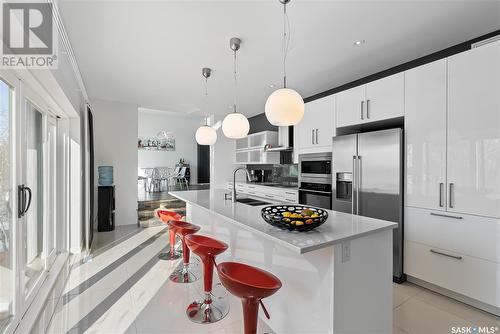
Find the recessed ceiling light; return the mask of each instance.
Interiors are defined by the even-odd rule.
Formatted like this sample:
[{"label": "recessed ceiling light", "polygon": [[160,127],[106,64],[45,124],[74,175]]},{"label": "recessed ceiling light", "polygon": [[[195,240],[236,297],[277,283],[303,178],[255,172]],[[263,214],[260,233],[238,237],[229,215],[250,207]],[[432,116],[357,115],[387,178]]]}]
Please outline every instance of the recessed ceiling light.
[{"label": "recessed ceiling light", "polygon": [[353,43],[355,46],[359,46],[364,44],[367,42],[364,40],[360,40],[356,41]]}]

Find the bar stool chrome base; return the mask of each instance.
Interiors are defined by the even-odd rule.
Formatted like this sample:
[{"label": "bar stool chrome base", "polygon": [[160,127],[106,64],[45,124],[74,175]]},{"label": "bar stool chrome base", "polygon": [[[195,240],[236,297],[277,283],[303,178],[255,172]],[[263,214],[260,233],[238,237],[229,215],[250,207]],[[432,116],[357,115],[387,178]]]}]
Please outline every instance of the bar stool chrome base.
[{"label": "bar stool chrome base", "polygon": [[171,250],[167,251],[168,252],[158,254],[158,259],[163,260],[169,261],[176,260],[182,257],[182,252],[174,251],[172,254]]},{"label": "bar stool chrome base", "polygon": [[171,274],[169,278],[172,282],[179,283],[191,283],[197,281],[199,278],[190,270],[189,265],[184,265],[183,263],[182,267],[183,268],[177,269]]},{"label": "bar stool chrome base", "polygon": [[201,324],[205,324],[212,323],[216,322],[222,319],[228,314],[229,310],[229,304],[227,298],[223,297],[218,297],[212,298],[212,293],[206,293],[204,301],[196,301],[191,303],[186,310],[187,317],[193,322]]}]

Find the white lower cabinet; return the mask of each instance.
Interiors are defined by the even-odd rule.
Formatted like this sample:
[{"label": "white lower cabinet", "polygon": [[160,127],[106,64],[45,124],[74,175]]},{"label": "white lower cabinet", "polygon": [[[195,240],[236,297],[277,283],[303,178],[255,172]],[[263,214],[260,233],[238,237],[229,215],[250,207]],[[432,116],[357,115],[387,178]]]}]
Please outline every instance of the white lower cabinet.
[{"label": "white lower cabinet", "polygon": [[415,242],[409,241],[405,241],[405,270],[406,274],[479,301],[496,307],[500,307],[500,264],[490,261]]},{"label": "white lower cabinet", "polygon": [[462,215],[439,211],[405,207],[405,251],[404,268],[406,274],[441,287],[496,307],[500,307],[500,220],[469,215]]},{"label": "white lower cabinet", "polygon": [[[254,184],[242,183],[236,182],[236,190],[238,194],[244,194],[248,195],[252,197],[259,197],[265,199],[274,203],[298,203],[298,189],[289,188],[284,188],[268,186]],[[228,182],[225,189],[232,190],[232,182]]]},{"label": "white lower cabinet", "polygon": [[405,207],[405,240],[417,242],[449,250],[451,251],[500,263],[500,220],[498,219],[469,215],[457,214],[446,212],[415,208]]}]

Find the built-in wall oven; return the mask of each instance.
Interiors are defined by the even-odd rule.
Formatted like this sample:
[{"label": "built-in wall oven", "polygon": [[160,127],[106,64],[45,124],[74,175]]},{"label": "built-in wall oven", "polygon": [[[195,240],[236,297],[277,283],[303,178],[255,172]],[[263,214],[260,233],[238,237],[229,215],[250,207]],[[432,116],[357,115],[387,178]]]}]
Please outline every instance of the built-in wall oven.
[{"label": "built-in wall oven", "polygon": [[314,154],[304,154],[299,156],[299,203],[301,204],[319,207],[327,209],[331,209],[332,205],[332,170],[331,166],[332,162],[332,153],[316,153]]}]

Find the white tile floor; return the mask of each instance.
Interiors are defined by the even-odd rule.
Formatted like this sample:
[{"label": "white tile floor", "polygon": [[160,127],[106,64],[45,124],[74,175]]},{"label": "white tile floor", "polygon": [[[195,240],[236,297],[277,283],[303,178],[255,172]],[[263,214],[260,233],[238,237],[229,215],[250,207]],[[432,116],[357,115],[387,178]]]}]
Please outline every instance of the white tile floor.
[{"label": "white tile floor", "polygon": [[[400,285],[394,284],[393,294],[394,308],[394,333],[426,334],[435,333],[451,333],[452,327],[487,327],[500,328],[500,318],[429,290],[407,282]],[[499,333],[498,328],[494,333]]]},{"label": "white tile floor", "polygon": [[[188,285],[175,284],[168,280],[169,273],[181,262],[157,261],[156,255],[167,245],[167,234],[162,226],[145,229],[95,257],[92,261],[76,266],[72,271],[47,333],[219,333],[223,334],[242,333],[241,305],[237,299],[229,295],[231,309],[229,315],[221,321],[210,325],[200,325],[190,322],[185,315],[185,308],[193,300],[201,296],[202,280]],[[402,285],[394,285],[394,333],[429,334],[451,333],[451,326],[500,326],[500,318],[496,317],[412,284],[406,283]],[[264,322],[260,322],[258,333],[273,333]],[[271,313],[279,310],[270,310]]]}]

